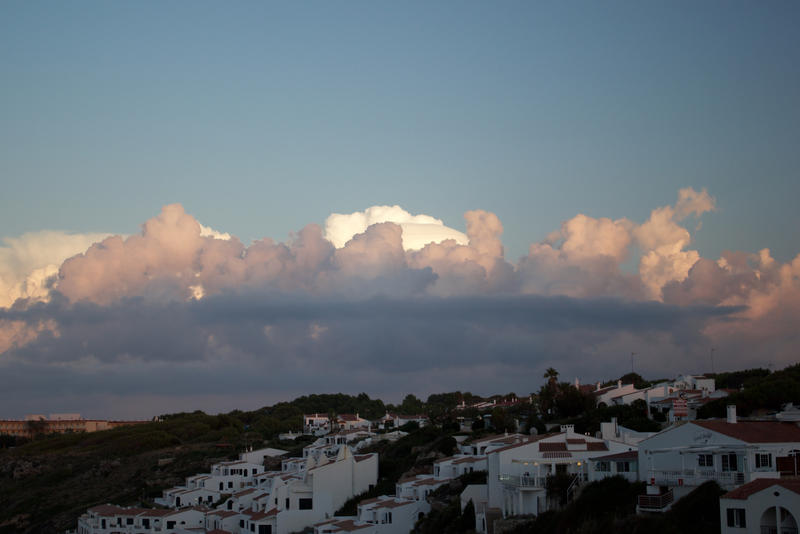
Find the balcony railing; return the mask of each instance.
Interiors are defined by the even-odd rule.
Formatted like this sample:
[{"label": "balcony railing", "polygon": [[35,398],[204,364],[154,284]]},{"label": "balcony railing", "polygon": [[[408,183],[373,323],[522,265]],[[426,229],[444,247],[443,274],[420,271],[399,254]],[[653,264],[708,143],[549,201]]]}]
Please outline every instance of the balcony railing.
[{"label": "balcony railing", "polygon": [[654,480],[656,485],[677,486],[683,485],[694,486],[699,485],[709,480],[713,480],[724,486],[740,485],[745,483],[746,479],[745,473],[741,472],[727,471],[723,472],[711,470],[691,469],[686,469],[682,470],[653,470],[649,472],[649,478]]},{"label": "balcony railing", "polygon": [[674,495],[671,489],[664,493],[659,495],[642,495],[638,496],[638,508],[643,511],[664,511],[667,507],[671,505],[674,500]]},{"label": "balcony railing", "polygon": [[546,488],[546,477],[541,477],[521,475],[522,476],[504,474],[500,474],[499,479],[503,485],[520,488]]}]

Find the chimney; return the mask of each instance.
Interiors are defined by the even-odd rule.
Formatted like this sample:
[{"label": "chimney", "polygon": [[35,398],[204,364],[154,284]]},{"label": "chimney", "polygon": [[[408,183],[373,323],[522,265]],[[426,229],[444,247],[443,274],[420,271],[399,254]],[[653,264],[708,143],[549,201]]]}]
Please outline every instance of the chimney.
[{"label": "chimney", "polygon": [[580,385],[580,381],[578,377],[576,377],[575,380],[574,384],[576,389],[579,389]]},{"label": "chimney", "polygon": [[737,422],[736,405],[727,405],[727,422],[731,424],[736,424]]},{"label": "chimney", "polygon": [[599,391],[601,388],[601,383],[599,380],[596,385],[596,391]]},{"label": "chimney", "polygon": [[617,384],[617,388],[620,389],[622,388],[622,383],[621,379],[619,379]]}]

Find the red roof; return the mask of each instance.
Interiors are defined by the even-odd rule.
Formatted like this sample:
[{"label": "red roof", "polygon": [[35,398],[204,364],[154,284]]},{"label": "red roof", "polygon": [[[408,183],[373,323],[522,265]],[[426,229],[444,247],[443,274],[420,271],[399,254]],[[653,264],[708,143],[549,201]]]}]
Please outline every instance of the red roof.
[{"label": "red roof", "polygon": [[565,458],[571,458],[572,454],[570,452],[560,451],[555,452],[546,452],[542,454],[542,457],[546,459]]},{"label": "red roof", "polygon": [[587,451],[608,451],[608,448],[605,443],[601,442],[588,442],[587,445]]},{"label": "red roof", "polygon": [[718,419],[716,420],[697,420],[691,422],[702,427],[740,440],[749,443],[787,443],[800,442],[800,428],[796,423],[772,421],[740,421],[736,423],[728,423],[727,420]]},{"label": "red roof", "polygon": [[591,458],[590,459],[594,461],[599,460],[636,459],[638,458],[638,452],[635,450],[613,454]]},{"label": "red roof", "polygon": [[567,447],[566,443],[562,442],[539,442],[539,452],[552,451],[566,451]]},{"label": "red roof", "polygon": [[721,497],[727,499],[740,499],[744,500],[756,493],[776,485],[800,495],[800,479],[762,479],[754,480],[731,491]]}]

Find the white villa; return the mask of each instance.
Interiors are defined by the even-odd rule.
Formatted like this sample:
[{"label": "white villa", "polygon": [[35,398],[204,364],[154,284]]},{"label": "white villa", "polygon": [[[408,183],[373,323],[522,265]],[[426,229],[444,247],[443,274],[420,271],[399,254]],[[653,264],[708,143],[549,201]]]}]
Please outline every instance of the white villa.
[{"label": "white villa", "polygon": [[756,479],[720,497],[720,514],[721,534],[797,534],[800,521],[800,479]]}]

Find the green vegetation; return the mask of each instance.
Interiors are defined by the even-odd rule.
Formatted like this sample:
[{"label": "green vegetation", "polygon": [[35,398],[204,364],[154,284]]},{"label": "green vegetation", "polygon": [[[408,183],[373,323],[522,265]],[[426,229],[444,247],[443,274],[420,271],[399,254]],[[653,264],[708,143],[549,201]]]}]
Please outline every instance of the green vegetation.
[{"label": "green vegetation", "polygon": [[762,369],[756,369],[731,373],[723,373],[719,375],[724,382],[730,385],[740,384],[743,389],[724,398],[710,402],[698,410],[698,418],[725,417],[727,404],[735,404],[737,408],[737,414],[741,416],[748,416],[757,412],[776,411],[780,410],[783,405],[790,402],[800,405],[800,363],[772,373]]}]

